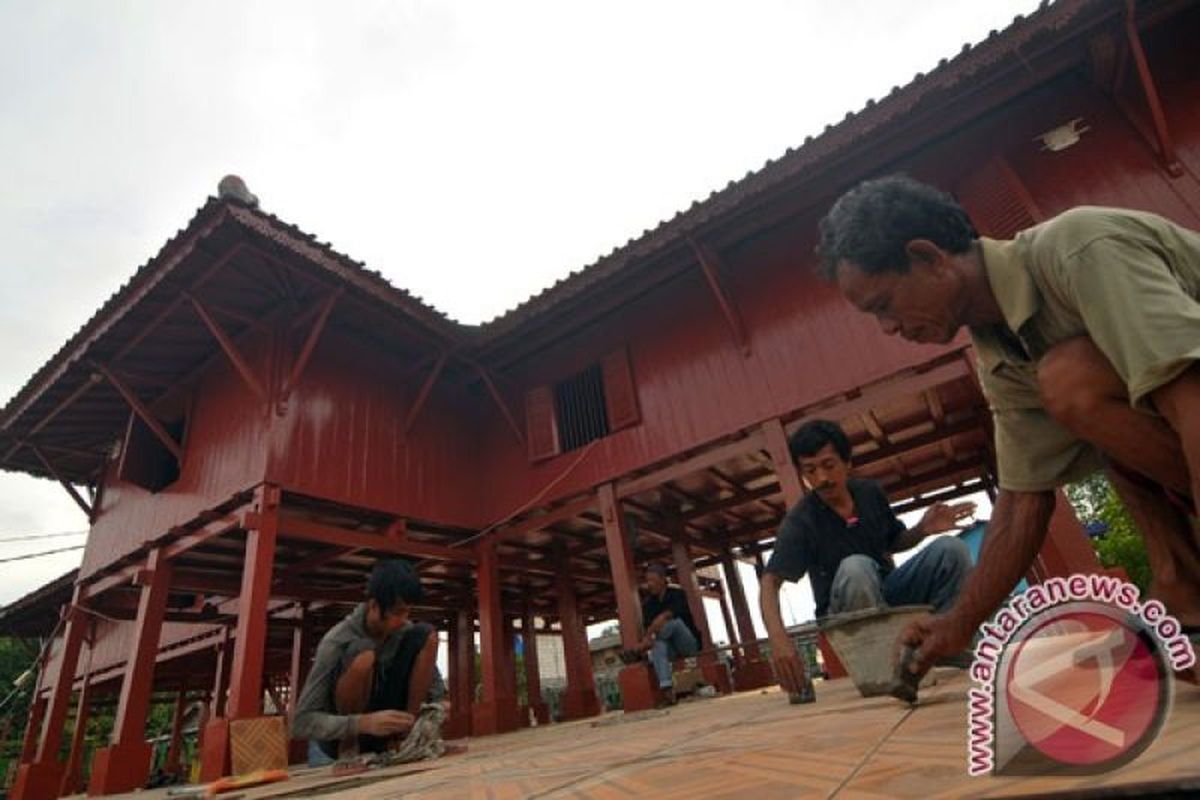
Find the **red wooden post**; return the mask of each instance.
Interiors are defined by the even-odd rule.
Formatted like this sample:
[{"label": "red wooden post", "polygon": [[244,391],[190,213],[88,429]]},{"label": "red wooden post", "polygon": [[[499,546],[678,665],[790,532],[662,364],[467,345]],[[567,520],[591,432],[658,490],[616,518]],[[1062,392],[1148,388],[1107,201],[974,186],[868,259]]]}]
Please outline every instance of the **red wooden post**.
[{"label": "red wooden post", "polygon": [[738,664],[735,679],[735,687],[740,691],[755,689],[770,685],[774,682],[773,674],[768,663],[761,657],[750,611],[744,592],[741,576],[731,550],[726,549],[721,557],[727,586],[743,644],[743,660]]},{"label": "red wooden post", "polygon": [[474,708],[472,722],[474,735],[484,735],[511,731],[518,727],[516,696],[508,688],[502,661],[505,649],[504,636],[504,618],[501,605],[500,576],[495,540],[489,537],[482,540],[476,546],[478,555],[477,574],[481,647],[482,698]]},{"label": "red wooden post", "polygon": [[762,426],[767,451],[779,481],[786,505],[790,508],[796,505],[803,499],[804,487],[798,471],[789,451],[785,429],[781,421],[776,418],[764,422]]},{"label": "red wooden post", "polygon": [[[289,690],[287,706],[287,715],[290,722],[294,717],[295,709],[304,686],[311,665],[312,635],[312,627],[307,603],[303,603],[298,607],[299,614],[293,632],[292,650],[289,674]],[[289,763],[302,763],[306,761],[307,745],[306,740],[290,740]]]},{"label": "red wooden post", "polygon": [[39,742],[48,702],[48,696],[37,696],[29,709],[29,717],[26,725],[20,759],[21,764],[31,763],[36,759],[38,742]]},{"label": "red wooden post", "polygon": [[512,618],[504,616],[504,656],[501,661],[503,668],[506,690],[510,692],[516,701],[518,727],[529,727],[529,720],[526,707],[520,703],[520,697],[516,663],[516,639],[517,633],[514,627]]},{"label": "red wooden post", "polygon": [[731,649],[731,655],[736,661],[740,661],[742,656],[740,649],[740,640],[737,633],[730,610],[724,585],[721,583],[719,598],[723,621],[724,622]]},{"label": "red wooden post", "polygon": [[1073,508],[1061,489],[1056,494],[1056,503],[1047,534],[1037,558],[1026,575],[1031,582],[1041,582],[1052,576],[1066,576],[1079,573],[1089,574],[1102,572],[1102,567]]},{"label": "red wooden post", "polygon": [[[247,532],[244,563],[239,599],[237,629],[231,655],[227,629],[218,668],[214,702],[214,716],[204,730],[200,774],[201,781],[215,780],[230,773],[229,720],[259,716],[262,712],[263,677],[267,628],[267,607],[270,599],[278,525],[280,489],[268,483],[257,490],[254,526]],[[222,688],[227,679],[229,688],[227,701]]]},{"label": "red wooden post", "polygon": [[527,604],[524,611],[522,622],[523,654],[526,678],[527,705],[539,725],[549,723],[549,708],[542,698],[540,679],[540,667],[538,659],[538,647],[535,615],[531,606]]},{"label": "red wooden post", "polygon": [[449,674],[450,714],[443,728],[445,738],[459,738],[469,735],[471,728],[471,712],[474,690],[474,627],[471,613],[464,607],[457,611],[449,632]]},{"label": "red wooden post", "polygon": [[[641,637],[641,614],[637,591],[637,577],[624,514],[611,484],[602,484],[597,491],[605,532],[606,544],[614,584],[622,646],[627,649],[636,647]],[[633,711],[653,708],[657,697],[657,688],[649,664],[644,662],[623,667],[618,676],[624,711]]]},{"label": "red wooden post", "polygon": [[164,772],[171,774],[178,774],[181,770],[183,720],[186,710],[187,677],[182,681],[176,697],[173,712],[171,733],[167,752],[164,763]]},{"label": "red wooden post", "polygon": [[678,582],[687,596],[690,611],[701,638],[700,644],[701,650],[697,659],[698,665],[704,680],[722,693],[728,693],[733,690],[728,671],[716,656],[707,617],[695,572],[694,565],[686,541],[680,536],[672,538],[672,550]]},{"label": "red wooden post", "polygon": [[258,490],[258,509],[257,527],[247,532],[244,566],[240,591],[237,628],[230,681],[228,705],[228,718],[233,719],[251,718],[262,714],[263,677],[267,630],[267,607],[270,599],[278,523],[278,508],[280,491],[277,486],[267,485]]},{"label": "red wooden post", "polygon": [[598,715],[602,710],[596,693],[593,669],[585,628],[580,617],[574,581],[569,571],[565,548],[559,542],[558,549],[559,568],[556,574],[556,583],[566,676],[566,687],[562,701],[562,712],[564,721]]},{"label": "red wooden post", "polygon": [[[81,646],[90,621],[78,607],[84,596],[84,590],[76,585],[72,601],[65,611],[66,621],[63,635],[59,670],[43,708],[44,712],[35,756],[32,761],[22,763],[18,769],[11,797],[15,800],[36,800],[40,798],[57,796],[63,780],[65,765],[57,761]],[[27,731],[26,746],[30,742]]]},{"label": "red wooden post", "polygon": [[92,688],[91,689],[89,670],[85,670],[77,704],[74,730],[69,754],[60,790],[61,795],[76,794],[80,789],[82,775],[83,751],[86,739],[86,731],[89,718]]},{"label": "red wooden post", "polygon": [[145,726],[151,702],[155,664],[171,578],[171,564],[162,558],[161,549],[153,549],[147,559],[134,628],[134,644],[121,688],[110,746],[99,750],[94,754],[88,790],[89,794],[109,794],[131,791],[142,787],[149,773],[153,748],[144,738]]}]

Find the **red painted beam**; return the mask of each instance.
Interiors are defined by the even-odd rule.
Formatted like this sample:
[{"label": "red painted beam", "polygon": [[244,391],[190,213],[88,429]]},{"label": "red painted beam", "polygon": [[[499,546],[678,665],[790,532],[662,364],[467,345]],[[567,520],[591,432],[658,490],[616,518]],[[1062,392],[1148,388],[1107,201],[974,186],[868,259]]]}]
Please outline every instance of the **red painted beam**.
[{"label": "red painted beam", "polygon": [[267,403],[267,393],[242,356],[234,343],[220,326],[211,316],[197,298],[187,293],[186,298],[191,304],[199,317],[217,341],[220,347],[229,359],[245,383],[263,403]]},{"label": "red painted beam", "polygon": [[608,555],[613,576],[622,646],[627,649],[635,648],[641,638],[641,614],[637,591],[637,576],[624,515],[612,484],[604,484],[599,487],[598,494],[604,527]]},{"label": "red painted beam", "polygon": [[443,352],[438,357],[432,369],[422,385],[414,402],[405,419],[404,428],[405,436],[409,433],[415,421],[423,407],[431,391],[442,371],[448,358],[449,353]]},{"label": "red painted beam", "polygon": [[[470,548],[449,546],[419,541],[409,538],[397,539],[380,532],[371,533],[351,530],[294,517],[281,517],[279,521],[280,537],[320,542],[340,547],[377,551],[395,555],[416,557],[456,563],[473,563],[476,557]],[[253,525],[259,518],[252,512],[246,515],[246,525]]]},{"label": "red painted beam", "polygon": [[160,422],[128,386],[103,364],[95,363],[94,368],[103,375],[125,400],[139,417],[161,442],[175,457],[178,462],[182,459],[182,453],[180,445],[165,429]]},{"label": "red painted beam", "polygon": [[268,605],[272,590],[272,577],[279,522],[279,489],[268,484],[258,489],[258,511],[254,526],[248,531],[238,608],[238,618],[231,675],[227,715],[232,719],[255,717],[262,714],[263,669],[265,656]]},{"label": "red painted beam", "polygon": [[67,492],[76,504],[83,510],[90,522],[94,517],[94,508],[86,502],[73,486],[67,481],[62,476],[41,451],[38,447],[28,444],[30,449],[46,469],[60,484]]},{"label": "red painted beam", "polygon": [[698,260],[707,283],[730,330],[736,344],[743,354],[748,356],[751,350],[747,333],[740,314],[734,302],[722,284],[719,273],[720,259],[716,251],[705,244],[688,237],[687,242]]},{"label": "red painted beam", "polygon": [[344,292],[344,287],[339,287],[325,300],[291,371],[281,391],[281,400],[286,401],[298,383],[306,367],[318,340],[337,301]]}]

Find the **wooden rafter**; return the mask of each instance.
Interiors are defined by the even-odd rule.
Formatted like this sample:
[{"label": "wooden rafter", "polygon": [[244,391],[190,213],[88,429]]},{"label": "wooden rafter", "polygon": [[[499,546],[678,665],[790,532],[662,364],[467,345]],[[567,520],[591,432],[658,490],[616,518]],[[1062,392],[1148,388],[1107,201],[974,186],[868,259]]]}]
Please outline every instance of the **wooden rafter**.
[{"label": "wooden rafter", "polygon": [[721,263],[719,255],[707,245],[689,237],[687,242],[698,260],[708,285],[728,326],[736,344],[745,355],[750,355],[751,349],[745,327],[736,305],[721,282],[719,271]]},{"label": "wooden rafter", "polygon": [[1125,0],[1125,29],[1129,47],[1138,75],[1144,97],[1150,112],[1160,156],[1164,167],[1172,177],[1181,177],[1184,173],[1183,166],[1179,161],[1156,85],[1142,46],[1136,20],[1136,0]]},{"label": "wooden rafter", "polygon": [[298,383],[310,358],[318,340],[337,301],[343,295],[344,289],[340,287],[330,294],[320,306],[320,310],[288,377],[282,388],[281,399],[286,401]]},{"label": "wooden rafter", "polygon": [[449,354],[443,351],[434,363],[433,367],[423,383],[413,404],[406,417],[404,427],[405,436],[407,435],[423,407],[432,389],[446,364]]},{"label": "wooden rafter", "polygon": [[501,412],[518,441],[523,447],[525,444],[524,435],[513,414],[497,388],[489,372],[484,366],[473,360],[458,356],[472,367],[473,367],[484,383],[491,397]]},{"label": "wooden rafter", "polygon": [[262,386],[238,350],[234,343],[195,296],[187,294],[185,299],[189,300],[198,315],[214,337],[243,380],[263,404],[267,402],[267,394]]},{"label": "wooden rafter", "polygon": [[69,482],[65,480],[62,476],[37,446],[30,444],[28,446],[44,467],[62,486],[76,503],[84,512],[91,521],[94,517],[94,507],[88,503]]},{"label": "wooden rafter", "polygon": [[[63,411],[86,393],[101,380],[92,373],[87,380],[73,391],[36,424],[32,427],[25,437],[27,439],[38,433]],[[7,451],[0,462],[5,462],[22,447],[22,443],[18,442]]]},{"label": "wooden rafter", "polygon": [[182,458],[182,451],[180,445],[166,430],[162,424],[128,386],[107,367],[97,362],[94,366],[99,373],[103,375],[132,408],[134,412],[179,462]]}]

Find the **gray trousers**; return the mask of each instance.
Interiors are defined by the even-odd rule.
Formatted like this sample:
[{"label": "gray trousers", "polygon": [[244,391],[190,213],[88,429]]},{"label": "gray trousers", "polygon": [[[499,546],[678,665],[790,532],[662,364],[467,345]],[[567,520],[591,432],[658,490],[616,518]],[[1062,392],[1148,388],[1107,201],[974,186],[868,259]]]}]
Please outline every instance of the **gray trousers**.
[{"label": "gray trousers", "polygon": [[970,553],[966,545],[955,536],[942,536],[935,539],[920,552],[885,577],[879,564],[871,557],[864,555],[851,555],[841,561],[831,588],[829,613],[838,613],[869,608],[917,604],[932,604],[938,612],[943,611],[952,606],[971,567]]},{"label": "gray trousers", "polygon": [[685,623],[679,619],[671,619],[657,632],[656,639],[648,655],[655,671],[660,689],[672,687],[672,668],[671,663],[674,659],[696,655],[699,651],[699,645],[695,637]]}]

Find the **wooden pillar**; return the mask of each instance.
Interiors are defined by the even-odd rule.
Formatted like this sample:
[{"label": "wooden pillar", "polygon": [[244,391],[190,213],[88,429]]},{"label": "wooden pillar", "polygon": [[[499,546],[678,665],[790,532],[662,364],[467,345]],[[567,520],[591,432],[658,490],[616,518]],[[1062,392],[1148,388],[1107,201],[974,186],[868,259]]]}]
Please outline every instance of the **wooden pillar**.
[{"label": "wooden pillar", "polygon": [[489,537],[477,543],[477,576],[481,646],[481,678],[482,698],[474,708],[472,718],[473,734],[485,735],[515,730],[518,725],[517,701],[514,693],[509,692],[502,661],[505,649],[504,615],[501,605],[500,575],[495,540]]},{"label": "wooden pillar", "polygon": [[1100,573],[1103,569],[1082,525],[1061,488],[1056,493],[1056,503],[1042,547],[1026,576],[1032,582],[1042,582],[1053,576],[1065,577],[1075,574]]},{"label": "wooden pillar", "polygon": [[[607,551],[613,578],[622,647],[628,649],[636,647],[641,639],[641,612],[638,600],[636,569],[624,514],[612,484],[602,484],[598,490],[599,505],[604,525]],[[647,662],[639,662],[623,668],[618,675],[624,711],[633,711],[653,708],[657,697],[657,683]]]},{"label": "wooden pillar", "polygon": [[722,556],[725,579],[739,630],[742,644],[743,658],[738,665],[734,683],[737,690],[742,691],[761,688],[774,682],[773,674],[768,663],[761,657],[750,611],[744,592],[741,576],[731,550],[726,549]]},{"label": "wooden pillar", "polygon": [[122,683],[110,745],[97,751],[94,756],[88,791],[92,795],[133,791],[143,786],[149,774],[153,748],[144,738],[145,726],[151,703],[155,664],[171,578],[171,566],[162,556],[162,549],[153,549],[147,559],[146,568],[138,577],[142,584],[134,630],[134,645]]},{"label": "wooden pillar", "polygon": [[[230,773],[229,720],[258,717],[262,714],[262,703],[268,604],[270,599],[278,525],[280,488],[267,483],[256,491],[255,510],[247,515],[252,523],[247,532],[235,635],[230,661],[224,660],[229,654],[229,641],[225,642],[214,703],[214,714],[204,730],[200,775],[201,781],[212,781]],[[219,688],[228,680],[228,698]],[[223,677],[228,664],[228,678]]]},{"label": "wooden pillar", "polygon": [[522,636],[524,645],[523,652],[526,681],[527,707],[526,718],[531,712],[538,725],[549,724],[549,707],[542,699],[536,625],[536,619],[532,608],[527,602],[522,619]]},{"label": "wooden pillar", "polygon": [[794,461],[791,456],[784,427],[780,419],[776,418],[763,423],[762,428],[766,443],[766,448],[779,481],[786,505],[790,508],[801,502],[804,495],[804,486]]},{"label": "wooden pillar", "polygon": [[90,670],[85,669],[76,710],[75,724],[69,753],[60,790],[61,795],[77,794],[81,788],[83,757],[83,751],[86,741],[86,732],[90,711],[92,689],[89,674]]},{"label": "wooden pillar", "polygon": [[674,536],[672,540],[672,553],[675,564],[677,580],[687,597],[690,611],[701,638],[700,644],[701,650],[697,658],[698,665],[704,680],[722,693],[731,693],[732,685],[728,671],[716,656],[703,600],[695,572],[694,564],[685,539],[681,536]]},{"label": "wooden pillar", "polygon": [[181,683],[176,696],[173,712],[171,733],[167,752],[164,762],[163,771],[169,774],[180,774],[181,768],[183,721],[186,712],[187,682],[185,677]]},{"label": "wooden pillar", "polygon": [[474,625],[472,615],[466,608],[459,608],[449,629],[448,648],[450,713],[443,727],[444,738],[462,738],[471,733],[471,708],[473,703],[475,650],[474,643]]},{"label": "wooden pillar", "polygon": [[[59,660],[59,669],[42,708],[33,711],[42,711],[40,726],[30,725],[24,746],[30,746],[29,729],[35,730],[37,745],[31,760],[20,765],[14,783],[11,797],[15,800],[36,800],[43,797],[55,797],[61,787],[66,765],[59,762],[58,758],[81,647],[91,622],[79,608],[84,596],[84,590],[77,585],[71,602],[64,611],[65,623]],[[38,669],[45,670],[45,661]]]},{"label": "wooden pillar", "polygon": [[555,577],[566,674],[566,687],[562,701],[562,715],[564,720],[578,719],[598,715],[602,710],[596,691],[593,667],[585,629],[578,607],[578,598],[565,547],[560,543],[556,543],[557,568]]},{"label": "wooden pillar", "polygon": [[20,757],[20,763],[25,764],[35,762],[37,754],[37,749],[48,703],[48,696],[37,696],[37,690],[35,686],[35,697],[28,711],[29,715],[26,725]]},{"label": "wooden pillar", "polygon": [[731,655],[735,660],[740,661],[742,657],[740,649],[740,639],[733,621],[729,606],[727,593],[723,584],[721,583],[719,593],[719,602],[723,619],[731,648]]},{"label": "wooden pillar", "polygon": [[247,531],[244,566],[240,590],[238,618],[229,690],[228,715],[230,719],[252,718],[262,715],[263,678],[267,629],[267,613],[271,590],[278,522],[279,487],[268,485],[258,489],[258,515],[256,527]]},{"label": "wooden pillar", "polygon": [[[312,624],[308,610],[308,603],[300,603],[295,626],[292,631],[292,648],[289,672],[289,689],[287,705],[287,717],[290,723],[294,718],[295,710],[308,675],[312,660]],[[289,739],[289,763],[305,763],[307,759],[307,740]]]}]

